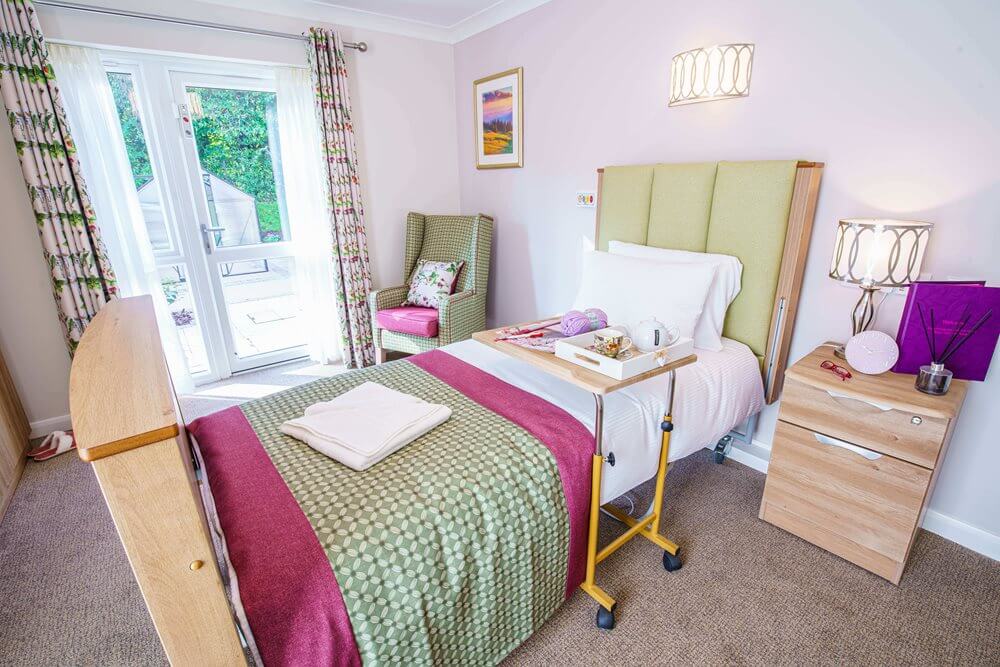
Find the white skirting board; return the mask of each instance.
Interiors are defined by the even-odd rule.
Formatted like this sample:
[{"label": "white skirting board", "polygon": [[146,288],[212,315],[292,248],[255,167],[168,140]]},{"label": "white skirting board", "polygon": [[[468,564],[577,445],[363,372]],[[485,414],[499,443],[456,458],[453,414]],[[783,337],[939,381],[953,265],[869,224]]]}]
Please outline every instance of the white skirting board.
[{"label": "white skirting board", "polygon": [[[922,524],[922,528],[1000,562],[1000,535],[996,535],[970,525],[931,509],[927,509]],[[767,444],[754,440],[750,446],[735,443],[727,456],[735,461],[767,474],[770,448]],[[708,449],[715,449],[711,445]]]},{"label": "white skirting board", "polygon": [[70,414],[61,416],[30,422],[30,438],[34,439],[46,436],[53,431],[58,430],[67,431],[71,429],[71,423]]},{"label": "white skirting board", "polygon": [[1000,536],[990,533],[928,508],[925,514],[922,524],[922,528],[1000,562]]}]

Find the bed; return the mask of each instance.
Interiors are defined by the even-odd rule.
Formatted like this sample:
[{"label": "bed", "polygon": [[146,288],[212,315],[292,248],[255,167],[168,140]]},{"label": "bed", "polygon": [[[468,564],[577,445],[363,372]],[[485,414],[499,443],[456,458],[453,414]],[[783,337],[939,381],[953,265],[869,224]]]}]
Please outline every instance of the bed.
[{"label": "bed", "polygon": [[[582,580],[581,543],[586,540],[593,428],[590,397],[470,340],[393,363],[311,383],[185,425],[178,411],[148,298],[110,302],[90,325],[76,354],[71,377],[71,407],[81,458],[91,461],[168,658],[175,664],[240,664],[245,660],[234,618],[241,620],[252,653],[266,664],[495,663],[539,628]],[[778,395],[822,168],[818,163],[767,162],[617,167],[599,171],[598,248],[612,240],[738,255],[744,264],[743,291],[729,309],[722,352],[699,353],[700,363],[679,370],[673,459],[707,445]],[[453,419],[364,473],[355,473],[277,432],[280,422],[367,379],[452,406]],[[634,464],[607,469],[604,489],[607,500],[645,480],[659,450],[656,429],[667,392],[653,380],[609,396],[605,434]],[[224,536],[224,558],[215,559],[212,535]]]}]

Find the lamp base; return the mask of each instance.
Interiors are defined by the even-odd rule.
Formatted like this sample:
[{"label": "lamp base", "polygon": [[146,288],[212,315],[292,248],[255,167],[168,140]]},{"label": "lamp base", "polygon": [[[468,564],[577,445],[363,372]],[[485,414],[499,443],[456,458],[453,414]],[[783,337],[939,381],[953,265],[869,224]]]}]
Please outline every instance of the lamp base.
[{"label": "lamp base", "polygon": [[[852,313],[852,336],[856,335],[867,330],[873,323],[875,314],[874,301],[874,295],[877,290],[871,287],[861,286],[862,293]],[[841,359],[846,359],[846,343],[842,343],[837,345],[834,349],[835,356]]]}]

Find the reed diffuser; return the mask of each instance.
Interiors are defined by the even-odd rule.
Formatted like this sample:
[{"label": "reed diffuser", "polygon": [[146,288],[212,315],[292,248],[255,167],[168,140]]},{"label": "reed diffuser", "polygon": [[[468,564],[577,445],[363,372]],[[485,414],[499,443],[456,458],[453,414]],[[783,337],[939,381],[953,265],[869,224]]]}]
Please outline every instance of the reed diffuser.
[{"label": "reed diffuser", "polygon": [[917,304],[921,323],[931,356],[931,363],[920,367],[915,383],[916,389],[924,393],[935,395],[945,395],[949,389],[953,374],[944,366],[948,359],[968,341],[993,315],[993,309],[986,311],[967,331],[966,328],[972,316],[971,305],[967,305],[957,326],[952,332],[943,348],[938,351],[935,324],[935,313],[933,308],[929,309],[929,327],[922,308]]}]

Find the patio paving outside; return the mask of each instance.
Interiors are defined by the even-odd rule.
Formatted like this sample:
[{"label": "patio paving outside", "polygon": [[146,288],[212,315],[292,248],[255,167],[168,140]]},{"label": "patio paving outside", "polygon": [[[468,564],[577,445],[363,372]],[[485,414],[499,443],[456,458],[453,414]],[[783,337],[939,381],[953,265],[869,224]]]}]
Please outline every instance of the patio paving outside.
[{"label": "patio paving outside", "polygon": [[[229,268],[233,274],[222,278],[223,289],[237,355],[242,359],[256,355],[295,347],[306,343],[301,310],[296,293],[292,258],[280,258],[267,261],[266,271],[263,261],[233,263]],[[209,371],[207,354],[199,318],[190,293],[190,283],[184,281],[176,284],[176,299],[169,305],[176,324],[181,346],[192,374]],[[161,273],[173,274],[172,269],[168,268]]]},{"label": "patio paving outside", "polygon": [[[237,354],[241,358],[303,345],[307,342],[302,322],[302,315],[296,292],[293,259],[289,258],[278,258],[262,262],[238,262],[232,268],[234,274],[222,279],[224,293]],[[260,268],[259,272],[248,273],[248,269],[255,268],[247,265],[253,265]]]}]

